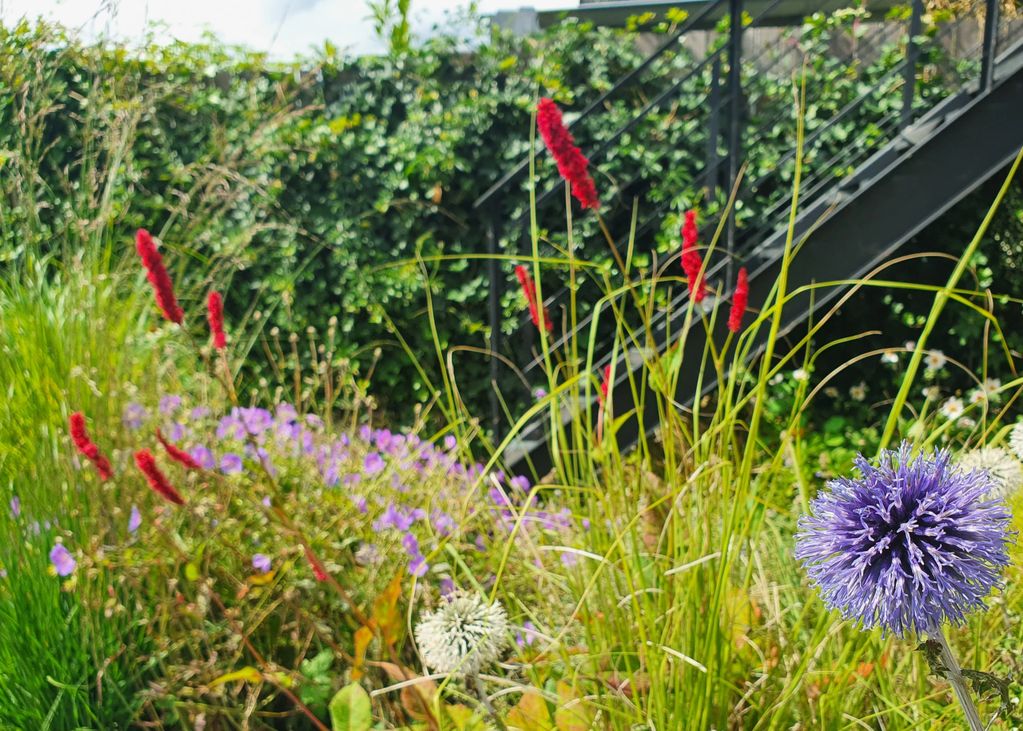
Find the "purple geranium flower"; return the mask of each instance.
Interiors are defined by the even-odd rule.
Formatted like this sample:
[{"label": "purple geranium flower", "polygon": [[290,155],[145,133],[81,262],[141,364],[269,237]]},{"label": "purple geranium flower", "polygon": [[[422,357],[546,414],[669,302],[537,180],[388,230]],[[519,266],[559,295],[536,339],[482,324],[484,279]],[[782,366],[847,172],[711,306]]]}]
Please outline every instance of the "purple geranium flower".
[{"label": "purple geranium flower", "polygon": [[137,506],[133,505],[130,514],[128,524],[128,531],[133,534],[138,530],[142,522],[142,518]]},{"label": "purple geranium flower", "polygon": [[402,545],[408,555],[414,558],[420,554],[420,550],[418,541],[415,535],[411,533],[406,533],[402,539]]},{"label": "purple geranium flower", "polygon": [[1000,583],[1001,569],[1007,565],[1010,515],[1003,502],[986,498],[993,486],[990,477],[983,471],[964,471],[953,464],[949,451],[914,456],[907,442],[897,451],[884,451],[875,466],[860,455],[855,462],[859,477],[835,479],[811,504],[810,514],[800,520],[795,553],[828,606],[868,628],[879,627],[900,637],[909,632],[932,633],[945,621],[960,626],[969,612],[983,608],[986,595]]},{"label": "purple geranium flower", "polygon": [[18,518],[21,513],[21,502],[19,496],[15,496],[10,499],[10,511],[13,518]]},{"label": "purple geranium flower", "polygon": [[386,528],[392,528],[405,533],[412,526],[416,519],[415,515],[405,513],[399,508],[392,503],[388,505],[381,517],[373,524],[374,530],[380,531]]},{"label": "purple geranium flower", "polygon": [[252,556],[252,567],[263,574],[269,573],[272,567],[272,563],[270,557],[261,553],[257,553]]},{"label": "purple geranium flower", "polygon": [[216,461],[214,456],[210,449],[203,445],[195,445],[189,452],[190,456],[205,470],[212,470],[216,465]]},{"label": "purple geranium flower", "polygon": [[63,577],[71,575],[75,570],[77,562],[68,550],[63,544],[59,543],[53,546],[49,555],[50,560],[58,576]]},{"label": "purple geranium flower", "polygon": [[147,413],[144,407],[137,403],[132,402],[127,404],[122,411],[122,422],[125,427],[130,430],[137,430],[141,428],[147,417]]},{"label": "purple geranium flower", "polygon": [[372,475],[381,472],[385,467],[385,462],[379,453],[375,452],[369,452],[364,459],[363,471],[368,475]]},{"label": "purple geranium flower", "polygon": [[168,415],[172,414],[181,406],[182,400],[180,396],[174,395],[167,395],[160,399],[158,407],[161,414]]},{"label": "purple geranium flower", "polygon": [[411,560],[409,564],[409,573],[415,577],[422,577],[427,571],[430,568],[425,559],[422,555],[418,555]]},{"label": "purple geranium flower", "polygon": [[250,435],[257,436],[261,434],[271,427],[273,422],[273,416],[268,410],[256,407],[247,408],[243,407],[236,410],[241,423]]},{"label": "purple geranium flower", "polygon": [[243,470],[243,463],[242,459],[239,455],[232,453],[228,453],[223,455],[220,462],[220,469],[225,474],[237,474]]}]

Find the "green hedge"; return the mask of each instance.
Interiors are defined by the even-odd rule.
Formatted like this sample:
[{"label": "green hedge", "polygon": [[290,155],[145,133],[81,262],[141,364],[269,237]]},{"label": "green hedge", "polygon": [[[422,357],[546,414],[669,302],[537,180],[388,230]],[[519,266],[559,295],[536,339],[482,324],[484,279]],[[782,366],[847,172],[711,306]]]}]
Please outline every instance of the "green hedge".
[{"label": "green hedge", "polygon": [[[642,61],[635,29],[605,29],[567,21],[539,36],[519,39],[480,29],[470,41],[440,36],[397,56],[350,59],[331,47],[291,64],[269,63],[262,55],[211,43],[128,48],[85,46],[56,28],[22,26],[0,31],[0,81],[13,92],[0,100],[0,146],[11,174],[1,182],[8,205],[0,222],[0,242],[8,262],[29,252],[71,254],[81,226],[103,226],[128,249],[133,227],[148,226],[181,256],[173,259],[186,302],[195,304],[210,279],[227,279],[227,309],[237,328],[258,315],[285,333],[323,326],[336,315],[346,355],[365,364],[377,348],[384,348],[373,374],[374,390],[398,419],[410,417],[406,404],[430,399],[429,388],[401,350],[384,312],[437,384],[439,379],[423,287],[428,275],[442,345],[486,345],[488,277],[485,262],[461,256],[484,251],[484,225],[471,203],[528,151],[530,114],[538,94],[554,95],[570,114],[584,107]],[[648,248],[663,254],[675,251],[678,213],[699,204],[709,219],[721,204],[721,194],[705,200],[698,174],[705,158],[707,124],[702,104],[709,82],[710,67],[684,84],[678,95],[635,127],[595,171],[610,212],[631,210],[630,191],[617,187],[641,173],[650,181],[640,206],[668,211]],[[839,38],[863,35],[856,11],[814,18],[791,32],[792,47],[810,59],[808,127],[811,132],[899,62],[900,45],[894,41],[859,65],[838,64],[827,52]],[[749,179],[775,167],[793,143],[792,73],[760,74],[747,73]],[[594,148],[674,79],[693,68],[693,58],[681,44],[658,63],[657,75],[608,100],[603,111],[575,130],[585,150]],[[811,170],[838,176],[848,171],[828,168],[829,154],[869,128],[869,116],[900,102],[897,87],[825,140]],[[459,355],[458,370],[463,398],[482,405],[489,367],[482,356]],[[585,254],[604,259],[608,253],[591,217],[578,223]],[[740,209],[740,222],[755,216],[756,207],[784,195],[787,171],[783,165],[776,186]],[[499,202],[504,221],[520,216],[528,203],[524,181],[515,194]],[[507,267],[506,332],[513,330],[521,304]],[[949,71],[933,63],[923,90],[940,89]],[[543,161],[541,187],[552,182],[552,166]],[[543,223],[557,232],[560,215],[555,211]],[[506,251],[515,252],[515,236],[509,233]],[[664,34],[672,29],[664,25],[645,31]]]}]

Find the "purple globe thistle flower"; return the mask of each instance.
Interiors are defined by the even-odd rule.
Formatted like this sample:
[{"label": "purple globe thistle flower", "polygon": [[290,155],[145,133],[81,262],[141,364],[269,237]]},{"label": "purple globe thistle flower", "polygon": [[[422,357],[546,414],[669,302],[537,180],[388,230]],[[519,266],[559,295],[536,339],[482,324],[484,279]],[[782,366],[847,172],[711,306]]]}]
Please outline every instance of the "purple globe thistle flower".
[{"label": "purple globe thistle flower", "polygon": [[811,504],[810,514],[800,518],[795,553],[827,605],[867,628],[880,627],[902,638],[907,632],[934,633],[944,621],[960,626],[969,612],[984,608],[983,598],[1000,583],[1000,570],[1008,564],[1007,546],[1010,515],[1003,502],[986,498],[993,485],[983,471],[964,471],[954,465],[948,451],[916,456],[907,442],[897,450],[885,450],[875,466],[860,455],[855,462],[859,477],[835,479]]}]

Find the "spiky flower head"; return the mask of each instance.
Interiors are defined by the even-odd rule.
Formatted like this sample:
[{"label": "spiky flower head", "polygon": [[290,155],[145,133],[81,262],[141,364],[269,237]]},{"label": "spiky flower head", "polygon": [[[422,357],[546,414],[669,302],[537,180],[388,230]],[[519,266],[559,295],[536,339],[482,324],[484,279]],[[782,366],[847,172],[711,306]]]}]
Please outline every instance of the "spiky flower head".
[{"label": "spiky flower head", "polygon": [[498,602],[492,603],[479,594],[457,590],[448,594],[437,609],[424,615],[415,628],[415,639],[426,667],[438,673],[459,673],[474,675],[483,667],[498,660],[508,642],[509,626],[506,612]]},{"label": "spiky flower head", "polygon": [[999,584],[1001,571],[1008,563],[1007,546],[1010,515],[1003,502],[989,498],[993,481],[984,471],[967,471],[955,465],[948,451],[914,455],[911,446],[905,442],[898,450],[885,450],[874,465],[861,455],[854,461],[860,476],[835,479],[811,504],[810,514],[801,518],[796,539],[796,555],[827,605],[868,629],[879,627],[900,637],[908,632],[927,633],[946,621],[961,625],[969,612],[983,608],[986,595]]},{"label": "spiky flower head", "polygon": [[1018,458],[1023,460],[1023,422],[1017,422],[1012,428],[1009,435],[1009,447]]},{"label": "spiky flower head", "polygon": [[999,447],[984,447],[968,452],[960,457],[959,463],[962,468],[969,471],[977,470],[986,472],[993,483],[993,490],[992,497],[1001,498],[1006,498],[1016,492],[1023,483],[1023,467],[1017,459],[1006,449]]}]

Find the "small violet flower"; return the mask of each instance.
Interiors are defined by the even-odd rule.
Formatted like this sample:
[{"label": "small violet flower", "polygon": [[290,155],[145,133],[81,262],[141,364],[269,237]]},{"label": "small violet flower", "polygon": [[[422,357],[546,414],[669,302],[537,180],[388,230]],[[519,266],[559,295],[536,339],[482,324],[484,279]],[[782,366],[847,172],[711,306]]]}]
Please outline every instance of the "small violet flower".
[{"label": "small violet flower", "polygon": [[128,531],[133,534],[138,530],[142,522],[142,518],[137,506],[133,505],[130,514],[128,524]]},{"label": "small violet flower", "polygon": [[243,463],[242,458],[238,455],[233,453],[229,453],[222,456],[220,463],[220,468],[223,473],[228,475],[240,473],[243,469]]},{"label": "small violet flower", "polygon": [[70,575],[76,570],[77,562],[65,546],[58,542],[51,550],[49,556],[51,563],[56,574],[61,577],[65,577]]},{"label": "small violet flower", "polygon": [[271,572],[272,564],[270,557],[261,553],[257,553],[252,556],[252,567],[261,573],[265,574]]}]

